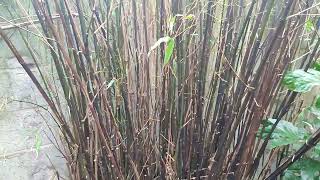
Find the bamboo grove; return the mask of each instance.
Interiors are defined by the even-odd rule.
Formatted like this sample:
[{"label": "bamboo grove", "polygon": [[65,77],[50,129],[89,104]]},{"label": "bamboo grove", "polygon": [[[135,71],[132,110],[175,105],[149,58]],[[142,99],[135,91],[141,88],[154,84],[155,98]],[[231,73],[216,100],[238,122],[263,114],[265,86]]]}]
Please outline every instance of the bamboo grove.
[{"label": "bamboo grove", "polygon": [[[59,134],[61,141],[60,150],[67,162],[71,179],[263,179],[267,178],[280,164],[285,157],[282,149],[268,151],[267,145],[272,133],[262,140],[257,134],[260,126],[267,117],[279,120],[284,117],[289,119],[295,115],[294,110],[299,106],[298,101],[299,94],[285,89],[281,85],[283,74],[290,68],[298,67],[307,70],[319,56],[319,39],[317,28],[308,33],[309,42],[305,43],[305,24],[308,18],[317,23],[317,19],[308,14],[317,13],[317,1],[307,0],[140,0],[31,0],[37,24],[29,13],[19,6],[19,12],[24,16],[29,17],[30,24],[25,27],[19,27],[19,32],[27,31],[37,35],[49,52],[56,74],[56,82],[38,75],[27,66],[22,56],[3,29],[0,30],[1,36],[32,80],[49,106],[52,117],[59,126]],[[31,57],[37,62],[36,51],[28,41],[24,41],[29,50]],[[46,73],[38,66],[40,74]]]}]

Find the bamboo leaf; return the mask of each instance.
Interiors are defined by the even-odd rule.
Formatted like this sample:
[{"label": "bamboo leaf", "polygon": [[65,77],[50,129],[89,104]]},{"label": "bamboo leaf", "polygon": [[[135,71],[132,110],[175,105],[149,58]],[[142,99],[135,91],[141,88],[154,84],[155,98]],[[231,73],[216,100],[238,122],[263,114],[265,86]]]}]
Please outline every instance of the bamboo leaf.
[{"label": "bamboo leaf", "polygon": [[112,85],[113,87],[113,85],[115,82],[115,80],[113,79],[108,83],[107,88],[108,90]]},{"label": "bamboo leaf", "polygon": [[186,20],[190,20],[194,19],[195,15],[194,17],[194,14],[189,14],[185,16],[185,17]]},{"label": "bamboo leaf", "polygon": [[160,38],[152,47],[151,46],[149,53],[148,51],[148,56],[150,55],[151,51],[152,51],[158,47],[162,43],[166,43],[165,55],[164,60],[164,65],[166,65],[170,62],[171,56],[172,56],[175,44],[174,39],[168,36]]},{"label": "bamboo leaf", "polygon": [[314,30],[314,26],[312,21],[309,19],[305,22],[305,28],[307,32],[312,32],[310,31]]},{"label": "bamboo leaf", "polygon": [[41,147],[42,141],[38,132],[35,137],[35,143],[34,147],[35,145],[36,156],[38,157]]},{"label": "bamboo leaf", "polygon": [[165,37],[163,37],[159,39],[158,40],[150,49],[148,53],[148,56],[150,56],[151,52],[156,49],[156,48],[160,46],[161,43],[165,43],[169,41],[171,38],[172,37],[167,36]]},{"label": "bamboo leaf", "polygon": [[172,56],[175,44],[173,37],[172,39],[171,37],[167,43],[167,46],[165,50],[164,65],[166,65],[170,62],[171,56]]}]

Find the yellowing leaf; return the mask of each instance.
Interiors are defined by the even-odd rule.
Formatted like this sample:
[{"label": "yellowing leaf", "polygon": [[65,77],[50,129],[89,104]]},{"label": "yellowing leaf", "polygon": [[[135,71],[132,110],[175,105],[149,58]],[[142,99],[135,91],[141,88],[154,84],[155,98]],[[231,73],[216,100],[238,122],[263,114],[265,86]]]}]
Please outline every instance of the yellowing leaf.
[{"label": "yellowing leaf", "polygon": [[163,37],[158,40],[150,49],[148,53],[148,56],[150,56],[151,52],[157,48],[159,46],[160,46],[161,43],[165,43],[169,41],[171,38],[172,37],[167,36],[165,37]]},{"label": "yellowing leaf", "polygon": [[188,14],[190,15],[186,15],[185,18],[185,19],[190,20],[194,19],[195,16],[192,14]]},{"label": "yellowing leaf", "polygon": [[172,56],[175,44],[175,43],[174,39],[168,36],[160,38],[154,45],[153,45],[148,53],[148,57],[150,55],[151,51],[152,51],[158,47],[161,43],[166,43],[165,55],[164,60],[164,65],[166,65],[170,62],[171,56]]},{"label": "yellowing leaf", "polygon": [[169,28],[169,31],[172,32],[173,32],[173,30],[176,20],[176,16],[172,17],[171,17],[169,21],[169,26],[168,24]]},{"label": "yellowing leaf", "polygon": [[313,22],[309,19],[305,22],[305,28],[307,32],[309,32],[313,30],[314,28]]}]

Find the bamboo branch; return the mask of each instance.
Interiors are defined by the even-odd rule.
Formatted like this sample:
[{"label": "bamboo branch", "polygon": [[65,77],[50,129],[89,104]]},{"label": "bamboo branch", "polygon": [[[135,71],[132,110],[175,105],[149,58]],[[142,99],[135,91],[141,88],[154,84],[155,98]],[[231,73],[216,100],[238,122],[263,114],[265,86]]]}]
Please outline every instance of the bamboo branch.
[{"label": "bamboo branch", "polygon": [[[0,25],[1,29],[4,30],[9,30],[23,27],[32,25],[40,23],[40,20],[38,19],[34,19],[36,20],[27,21],[18,23],[14,23],[10,21],[6,21],[9,23],[5,24]],[[53,15],[52,19],[55,20],[61,19],[59,15]],[[79,15],[76,13],[72,13],[73,17],[77,17]]]}]

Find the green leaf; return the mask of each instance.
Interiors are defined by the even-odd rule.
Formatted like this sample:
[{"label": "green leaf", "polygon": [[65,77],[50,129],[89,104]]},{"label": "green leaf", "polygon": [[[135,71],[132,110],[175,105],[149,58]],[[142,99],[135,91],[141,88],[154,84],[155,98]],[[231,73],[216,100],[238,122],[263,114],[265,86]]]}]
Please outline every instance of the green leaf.
[{"label": "green leaf", "polygon": [[313,21],[312,23],[311,19],[308,19],[305,23],[305,28],[307,32],[311,32],[314,28]]},{"label": "green leaf", "polygon": [[320,72],[313,69],[308,70],[308,72],[306,72],[300,69],[293,71],[286,74],[283,81],[283,84],[289,89],[296,92],[307,92],[311,90],[314,86],[320,85]]},{"label": "green leaf", "polygon": [[[272,128],[272,126],[273,124],[267,120],[263,120],[260,127],[259,128],[257,133],[257,137],[259,137],[263,139],[269,134]],[[262,131],[263,129],[263,133]]]},{"label": "green leaf", "polygon": [[301,180],[309,180],[314,178],[314,172],[310,171],[306,171],[302,170],[300,174],[301,174]]},{"label": "green leaf", "polygon": [[320,117],[320,111],[317,107],[313,106],[315,107],[310,107],[308,108],[308,112],[315,116]]},{"label": "green leaf", "polygon": [[290,170],[286,170],[283,177],[283,180],[301,180],[300,174],[299,171]]},{"label": "green leaf", "polygon": [[314,149],[311,155],[311,158],[315,158],[319,159],[320,157],[320,144],[317,144]]},{"label": "green leaf", "polygon": [[317,177],[317,173],[319,173],[320,167],[320,161],[313,159],[305,157],[303,157],[293,164],[288,168],[288,171],[296,172],[297,174],[300,170],[300,173],[301,179],[306,180],[311,180]]},{"label": "green leaf", "polygon": [[305,129],[310,130],[308,131],[312,132],[317,129],[320,128],[320,109],[316,107],[316,106],[317,101],[313,106],[308,107],[304,108],[298,116],[298,122],[303,125],[304,125]]},{"label": "green leaf", "polygon": [[[274,148],[282,146],[291,144],[296,143],[300,141],[304,141],[306,132],[304,129],[297,127],[290,122],[282,120],[280,120],[275,130],[272,135],[271,143],[271,147]],[[273,124],[276,122],[276,119],[269,119],[267,120]]]},{"label": "green leaf", "polygon": [[164,65],[166,65],[170,62],[171,56],[172,56],[175,44],[174,39],[172,38],[170,38],[167,43],[166,49],[165,50]]},{"label": "green leaf", "polygon": [[314,62],[313,66],[313,70],[314,69],[318,71],[320,71],[320,62],[319,61],[315,61],[317,62]]},{"label": "green leaf", "polygon": [[36,156],[38,157],[41,147],[42,141],[40,136],[38,132],[35,137],[35,143],[34,147],[35,145]]}]

